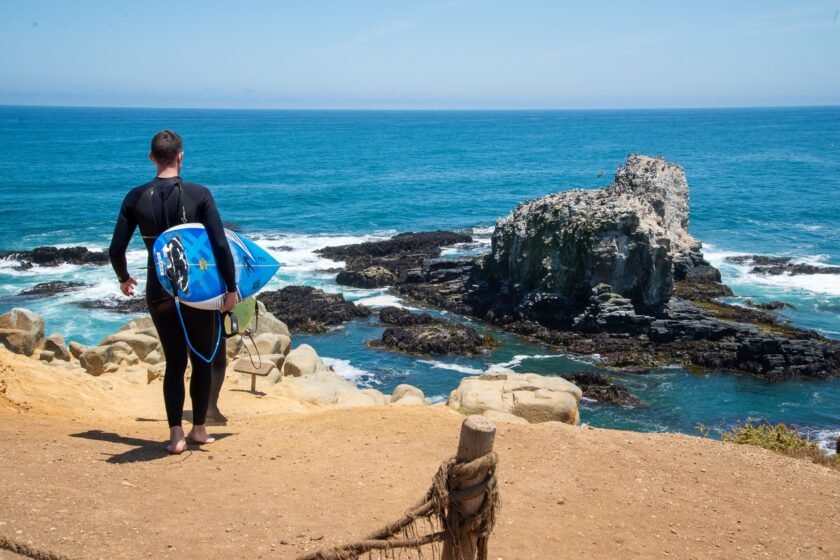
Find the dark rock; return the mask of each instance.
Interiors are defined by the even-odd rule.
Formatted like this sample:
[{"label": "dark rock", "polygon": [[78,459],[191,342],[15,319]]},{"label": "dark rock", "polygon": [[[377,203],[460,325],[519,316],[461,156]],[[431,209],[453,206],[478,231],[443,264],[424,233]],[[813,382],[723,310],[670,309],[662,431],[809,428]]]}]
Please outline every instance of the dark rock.
[{"label": "dark rock", "polygon": [[673,291],[675,257],[687,255],[699,245],[688,233],[688,187],[682,167],[658,159],[642,156],[630,156],[616,174],[613,184],[603,189],[566,191],[519,205],[512,214],[498,222],[492,238],[492,249],[483,266],[490,289],[506,289],[512,298],[513,312],[548,325],[565,328],[588,304],[592,289],[599,284],[609,284],[615,293],[629,299],[637,309],[654,309],[668,302]]},{"label": "dark rock", "polygon": [[565,375],[564,377],[579,387],[582,391],[584,396],[602,403],[609,403],[634,407],[642,404],[640,400],[631,394],[625,386],[613,382],[611,378],[591,371],[581,371]]},{"label": "dark rock", "polygon": [[406,327],[389,327],[384,332],[380,343],[373,345],[413,354],[470,355],[481,353],[486,349],[484,338],[474,329],[460,325],[439,323],[432,323]]},{"label": "dark rock", "polygon": [[440,231],[414,233],[414,232],[401,233],[387,240],[340,246],[326,247],[315,252],[334,260],[345,260],[349,258],[368,257],[385,257],[404,254],[422,254],[430,256],[439,256],[441,248],[458,243],[472,242],[472,237],[463,233]]},{"label": "dark rock", "polygon": [[752,273],[768,275],[779,275],[783,274],[796,275],[831,274],[840,274],[840,267],[834,266],[818,266],[807,264],[797,264],[787,263],[782,265],[766,266],[759,266],[752,269]]},{"label": "dark rock", "polygon": [[764,302],[760,303],[755,303],[750,300],[745,300],[745,305],[759,309],[770,311],[773,311],[785,308],[796,309],[793,305],[785,302],[779,301]]},{"label": "dark rock", "polygon": [[338,284],[362,288],[375,288],[393,285],[396,283],[396,276],[386,268],[382,266],[375,265],[359,270],[342,270],[337,276],[336,281]]},{"label": "dark rock", "polygon": [[822,266],[798,263],[791,263],[792,257],[779,257],[756,255],[741,255],[737,256],[727,257],[727,261],[737,264],[744,264],[753,265],[752,272],[757,274],[772,275],[791,274],[789,275],[810,274],[840,274],[840,267],[834,266]]},{"label": "dark rock", "polygon": [[736,264],[750,264],[762,266],[774,266],[787,264],[791,261],[791,257],[777,257],[757,255],[741,255],[726,257],[726,261]]},{"label": "dark rock", "polygon": [[0,258],[11,259],[22,261],[21,267],[27,262],[43,266],[56,266],[65,263],[69,264],[82,265],[88,264],[101,265],[109,263],[109,257],[106,251],[92,252],[83,247],[58,248],[49,246],[36,248],[31,251],[24,251],[0,252]]},{"label": "dark rock", "polygon": [[289,252],[294,250],[294,247],[293,247],[286,245],[282,245],[278,246],[271,246],[268,248],[274,250],[278,251]]},{"label": "dark rock", "polygon": [[379,313],[379,319],[381,323],[394,326],[412,326],[421,325],[438,324],[443,322],[427,313],[413,313],[406,309],[397,307],[390,306],[381,309]]},{"label": "dark rock", "polygon": [[345,300],[342,294],[328,294],[321,290],[307,286],[289,286],[280,290],[262,292],[256,298],[265,304],[267,310],[287,324],[290,330],[302,332],[325,332],[330,327],[358,318],[368,317],[372,314],[369,309],[364,306]]},{"label": "dark rock", "polygon": [[612,287],[603,283],[593,288],[589,306],[574,321],[573,325],[575,329],[585,332],[618,332],[639,334],[648,330],[655,317],[637,314],[630,300],[612,292]]},{"label": "dark rock", "polygon": [[45,297],[76,290],[85,286],[83,283],[68,281],[51,281],[44,283],[39,283],[27,290],[21,291],[20,295],[24,296]]},{"label": "dark rock", "polygon": [[136,296],[128,298],[121,297],[102,300],[84,301],[73,303],[77,306],[83,309],[98,309],[127,314],[136,313],[147,313],[148,309],[145,296]]}]

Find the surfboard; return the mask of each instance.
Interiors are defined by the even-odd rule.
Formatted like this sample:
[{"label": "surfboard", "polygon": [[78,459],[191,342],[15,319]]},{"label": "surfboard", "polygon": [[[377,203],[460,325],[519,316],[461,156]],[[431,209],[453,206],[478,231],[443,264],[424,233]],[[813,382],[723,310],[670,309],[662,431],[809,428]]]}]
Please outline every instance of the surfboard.
[{"label": "surfboard", "polygon": [[[164,288],[171,296],[179,298],[181,302],[195,308],[212,310],[219,309],[223,304],[226,287],[219,273],[208,234],[202,224],[190,223],[172,227],[158,237],[153,246],[153,257],[157,276]],[[280,268],[279,262],[266,251],[251,240],[226,229],[225,234],[230,246],[235,268],[238,299],[243,300],[257,293],[273,276]]]}]

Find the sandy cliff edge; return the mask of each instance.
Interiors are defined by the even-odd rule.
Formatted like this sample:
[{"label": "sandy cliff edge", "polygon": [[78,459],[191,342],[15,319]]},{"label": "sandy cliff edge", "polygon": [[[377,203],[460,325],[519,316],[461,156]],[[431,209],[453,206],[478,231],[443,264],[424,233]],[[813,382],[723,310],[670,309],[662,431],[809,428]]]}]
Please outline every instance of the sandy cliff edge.
[{"label": "sandy cliff edge", "polygon": [[[213,431],[223,436],[218,443],[173,458],[162,451],[166,430],[160,384],[138,385],[117,377],[93,378],[0,350],[0,535],[75,558],[255,558],[292,558],[306,551],[359,538],[397,516],[422,496],[440,462],[455,451],[461,416],[443,407],[370,407],[348,410],[316,409],[275,394],[258,397],[230,385],[220,399],[232,422]],[[840,472],[757,449],[675,434],[647,434],[575,427],[552,422],[538,425],[499,425],[496,448],[500,455],[499,477],[503,506],[490,546],[492,559],[587,557],[592,558],[840,558]]]}]

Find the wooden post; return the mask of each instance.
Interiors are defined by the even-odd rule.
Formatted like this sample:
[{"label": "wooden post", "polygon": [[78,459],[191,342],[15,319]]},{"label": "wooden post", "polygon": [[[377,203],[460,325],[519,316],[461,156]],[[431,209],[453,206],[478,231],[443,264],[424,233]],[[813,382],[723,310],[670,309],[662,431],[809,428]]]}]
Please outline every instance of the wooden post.
[{"label": "wooden post", "polygon": [[[467,463],[485,455],[493,450],[496,429],[494,424],[490,419],[480,415],[470,415],[462,424],[458,449],[456,456],[456,463]],[[441,560],[455,560],[460,558],[464,560],[472,560],[476,559],[477,543],[477,535],[466,533],[457,535],[454,543],[445,542],[443,547]],[[463,501],[461,508],[466,515],[471,515],[479,509],[486,497],[482,495],[475,498],[470,498]],[[483,478],[480,474],[476,479],[466,480],[451,490],[470,487],[482,482]],[[456,522],[461,519],[460,512],[450,511],[450,516],[455,516]]]}]

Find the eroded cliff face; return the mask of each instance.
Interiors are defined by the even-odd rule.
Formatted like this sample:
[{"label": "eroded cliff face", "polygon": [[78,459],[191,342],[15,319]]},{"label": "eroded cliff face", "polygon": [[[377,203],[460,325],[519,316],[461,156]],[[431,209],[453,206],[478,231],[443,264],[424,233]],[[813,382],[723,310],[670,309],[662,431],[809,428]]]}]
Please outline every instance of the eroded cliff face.
[{"label": "eroded cliff face", "polygon": [[550,323],[565,324],[589,303],[593,288],[604,284],[610,286],[614,293],[629,299],[639,311],[654,311],[667,303],[674,291],[674,261],[684,261],[700,244],[688,234],[688,187],[683,167],[657,158],[634,155],[619,169],[612,184],[598,190],[570,190],[519,205],[513,213],[498,222],[492,241],[492,251],[483,264],[485,279],[495,284],[498,290],[509,297],[511,305],[522,314]]}]

